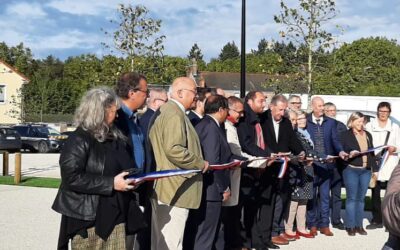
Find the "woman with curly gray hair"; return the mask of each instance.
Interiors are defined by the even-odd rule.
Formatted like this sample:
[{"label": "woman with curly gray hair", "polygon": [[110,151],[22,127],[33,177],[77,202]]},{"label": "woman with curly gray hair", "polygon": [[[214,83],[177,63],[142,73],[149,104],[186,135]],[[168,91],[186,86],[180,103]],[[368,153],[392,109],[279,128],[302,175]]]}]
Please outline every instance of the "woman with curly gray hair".
[{"label": "woman with curly gray hair", "polygon": [[126,249],[126,235],[135,233],[143,224],[141,212],[134,200],[134,194],[129,191],[135,188],[135,183],[124,178],[128,173],[126,169],[134,166],[134,162],[125,145],[127,139],[112,125],[120,102],[112,89],[105,87],[91,89],[84,95],[75,115],[76,130],[68,139],[60,154],[61,184],[52,208],[62,214],[58,249],[68,249],[69,240],[72,239],[71,249]]}]

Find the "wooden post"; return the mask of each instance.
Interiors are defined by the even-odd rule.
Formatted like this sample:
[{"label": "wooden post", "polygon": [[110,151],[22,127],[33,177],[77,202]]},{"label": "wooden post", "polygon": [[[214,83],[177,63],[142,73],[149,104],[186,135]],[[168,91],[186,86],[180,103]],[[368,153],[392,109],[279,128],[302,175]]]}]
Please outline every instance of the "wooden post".
[{"label": "wooden post", "polygon": [[9,153],[6,151],[4,151],[3,154],[3,176],[7,176],[9,171]]},{"label": "wooden post", "polygon": [[15,169],[14,182],[15,184],[19,184],[21,181],[21,153],[16,153],[15,156]]}]

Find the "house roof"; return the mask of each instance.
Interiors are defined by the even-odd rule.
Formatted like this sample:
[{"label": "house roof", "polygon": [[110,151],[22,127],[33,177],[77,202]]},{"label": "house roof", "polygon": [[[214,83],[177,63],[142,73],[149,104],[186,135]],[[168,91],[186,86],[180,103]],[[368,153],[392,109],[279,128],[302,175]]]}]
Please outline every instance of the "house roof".
[{"label": "house roof", "polygon": [[[225,90],[240,90],[240,73],[222,72],[200,72],[200,78],[204,79],[206,87],[217,88],[221,88]],[[272,92],[273,90],[272,88],[268,87],[264,84],[268,79],[271,79],[271,76],[264,74],[250,73],[246,73],[246,91],[252,91],[254,90],[266,92]]]},{"label": "house roof", "polygon": [[0,59],[0,63],[3,64],[13,72],[17,74],[27,82],[31,81],[30,80],[30,79],[26,77],[26,76],[19,72],[17,72],[19,71],[4,61]]}]

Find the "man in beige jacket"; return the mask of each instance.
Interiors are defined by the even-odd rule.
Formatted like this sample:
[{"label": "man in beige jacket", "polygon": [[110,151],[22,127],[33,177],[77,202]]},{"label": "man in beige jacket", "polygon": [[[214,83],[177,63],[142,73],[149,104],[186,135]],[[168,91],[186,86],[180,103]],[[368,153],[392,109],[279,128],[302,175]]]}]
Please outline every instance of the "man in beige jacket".
[{"label": "man in beige jacket", "polygon": [[[192,79],[185,77],[176,78],[170,88],[170,100],[160,108],[153,123],[149,129],[149,138],[152,146],[157,167],[157,171],[163,170],[184,169],[197,169],[207,171],[209,163],[203,160],[199,139],[194,129],[185,113],[196,99],[196,84]],[[154,186],[155,191],[152,198],[152,250],[175,249],[182,249],[183,236],[185,225],[188,215],[189,209],[196,209],[200,206],[200,202],[202,193],[202,174],[191,174],[193,175],[178,176],[165,178],[155,181]]]}]

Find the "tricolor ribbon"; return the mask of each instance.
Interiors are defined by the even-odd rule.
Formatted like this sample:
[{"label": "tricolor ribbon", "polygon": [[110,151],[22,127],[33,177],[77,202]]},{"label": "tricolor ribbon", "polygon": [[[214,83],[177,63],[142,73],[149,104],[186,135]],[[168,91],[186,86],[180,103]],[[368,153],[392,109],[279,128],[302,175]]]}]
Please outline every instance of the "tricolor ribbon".
[{"label": "tricolor ribbon", "polygon": [[239,166],[242,162],[243,161],[235,160],[234,161],[224,164],[215,165],[211,165],[209,166],[209,170],[220,170],[229,169]]},{"label": "tricolor ribbon", "polygon": [[389,156],[389,151],[386,151],[383,155],[381,161],[379,165],[379,169],[378,167],[379,171],[385,164]]},{"label": "tricolor ribbon", "polygon": [[278,178],[283,178],[287,170],[288,165],[288,161],[289,161],[288,157],[281,157],[283,158],[279,158],[275,161],[279,162],[280,161],[282,162],[281,165],[278,176]]},{"label": "tricolor ribbon", "polygon": [[198,169],[192,170],[172,169],[174,170],[165,170],[148,173],[146,173],[135,175],[129,176],[128,179],[133,179],[134,181],[135,182],[150,181],[167,177],[190,174],[197,173],[201,172],[201,170],[196,170]]}]

